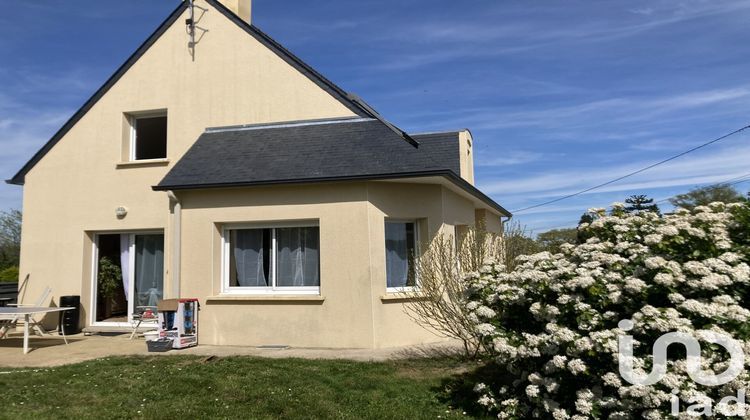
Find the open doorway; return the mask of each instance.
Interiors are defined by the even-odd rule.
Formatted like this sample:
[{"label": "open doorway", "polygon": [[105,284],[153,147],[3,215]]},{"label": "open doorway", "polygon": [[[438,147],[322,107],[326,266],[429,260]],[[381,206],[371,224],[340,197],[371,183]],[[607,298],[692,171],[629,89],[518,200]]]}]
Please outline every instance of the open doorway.
[{"label": "open doorway", "polygon": [[128,262],[123,263],[121,256],[121,234],[106,234],[98,236],[98,249],[96,285],[96,317],[95,322],[128,322],[128,297],[126,293],[127,285],[127,280],[123,280],[123,268]]},{"label": "open doorway", "polygon": [[93,289],[92,302],[94,307],[92,325],[126,326],[132,319],[132,314],[137,310],[147,306],[156,306],[163,297],[164,259],[164,235],[160,233],[119,233],[115,234],[95,234],[95,269],[93,279]]}]

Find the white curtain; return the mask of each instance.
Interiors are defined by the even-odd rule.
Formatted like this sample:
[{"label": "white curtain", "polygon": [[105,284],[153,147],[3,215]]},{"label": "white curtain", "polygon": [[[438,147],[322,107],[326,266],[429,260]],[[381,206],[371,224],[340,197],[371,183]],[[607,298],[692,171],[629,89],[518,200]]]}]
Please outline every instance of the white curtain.
[{"label": "white curtain", "polygon": [[264,229],[254,229],[250,230],[240,230],[232,231],[233,256],[234,256],[238,287],[264,287],[269,286],[264,268]]},{"label": "white curtain", "polygon": [[386,251],[386,259],[387,287],[406,287],[409,271],[408,250],[406,223],[386,222],[385,227]]},{"label": "white curtain", "polygon": [[319,272],[319,227],[306,227],[304,228],[282,228],[276,229],[277,254],[277,286],[284,287],[314,287],[320,285]]},{"label": "white curtain", "polygon": [[163,275],[164,271],[163,248],[164,242],[163,235],[137,235],[136,240],[135,271],[135,286],[136,302],[137,306],[156,306],[163,296]]},{"label": "white curtain", "polygon": [[129,298],[130,264],[130,235],[126,234],[120,234],[120,257],[122,280],[123,288],[125,292],[125,296],[126,302]]}]

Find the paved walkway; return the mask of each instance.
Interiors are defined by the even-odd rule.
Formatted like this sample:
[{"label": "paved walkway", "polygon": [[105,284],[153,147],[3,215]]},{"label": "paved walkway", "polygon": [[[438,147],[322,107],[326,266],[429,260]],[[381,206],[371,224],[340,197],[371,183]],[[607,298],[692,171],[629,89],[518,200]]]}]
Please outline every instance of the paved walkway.
[{"label": "paved walkway", "polygon": [[69,345],[65,345],[62,338],[57,336],[32,337],[30,341],[31,352],[24,355],[22,349],[22,337],[14,336],[0,340],[0,367],[42,367],[63,365],[111,356],[150,355],[172,355],[231,356],[250,356],[276,358],[341,359],[361,361],[381,361],[385,360],[432,356],[454,352],[457,348],[456,343],[448,342],[427,345],[379,349],[270,348],[201,345],[191,348],[160,353],[148,353],[144,339],[139,337],[131,341],[128,334],[110,336],[100,335],[86,336],[80,334],[68,337]]}]

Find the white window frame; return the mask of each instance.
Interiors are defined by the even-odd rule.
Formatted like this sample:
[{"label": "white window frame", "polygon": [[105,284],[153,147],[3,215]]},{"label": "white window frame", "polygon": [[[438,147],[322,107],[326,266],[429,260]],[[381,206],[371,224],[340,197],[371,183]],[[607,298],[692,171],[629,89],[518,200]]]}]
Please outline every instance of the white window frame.
[{"label": "white window frame", "polygon": [[[385,223],[414,223],[414,260],[415,268],[414,266],[415,286],[393,287],[388,287],[387,268],[385,274],[386,293],[404,293],[415,292],[419,290],[420,283],[418,273],[416,267],[417,261],[421,253],[420,248],[420,219],[387,219],[386,217],[383,227],[385,233]],[[384,267],[387,267],[387,249],[385,249],[385,243],[384,241],[385,259],[385,263]]]},{"label": "white window frame", "polygon": [[[117,322],[97,321],[97,288],[99,252],[99,238],[103,235],[129,235],[128,246],[129,253],[128,255],[130,267],[135,267],[136,249],[136,237],[148,235],[162,235],[164,238],[164,248],[166,253],[166,238],[164,230],[146,230],[142,231],[125,232],[113,231],[101,231],[93,233],[92,262],[91,274],[92,272],[90,300],[92,309],[89,322],[91,326],[104,326],[125,327],[132,328],[133,314],[135,309],[134,305],[135,277],[135,269],[130,269],[128,281],[129,285],[127,292],[126,290],[128,311],[127,322]],[[163,281],[163,288],[162,293],[165,293],[167,285],[167,264],[164,264]]]},{"label": "white window frame", "polygon": [[[129,148],[130,160],[132,162],[138,162],[161,161],[167,159],[167,154],[163,158],[145,159],[136,159],[136,148],[137,138],[136,121],[139,119],[143,119],[161,117],[166,117],[168,122],[169,120],[167,110],[162,110],[158,111],[153,111],[138,113],[132,113],[126,114],[130,130]],[[165,141],[168,151],[168,132]]]},{"label": "white window frame", "polygon": [[[317,221],[301,221],[297,222],[269,223],[257,224],[253,223],[245,224],[235,224],[225,225],[222,230],[222,271],[221,294],[226,295],[320,295],[320,286],[296,287],[276,286],[276,259],[277,251],[276,230],[280,228],[295,228],[320,227]],[[230,278],[231,238],[231,231],[244,229],[271,229],[270,281],[272,285],[267,287],[245,287],[229,285]],[[322,284],[322,278],[319,265],[319,283]],[[322,254],[320,248],[320,239],[318,249],[320,259]]]}]

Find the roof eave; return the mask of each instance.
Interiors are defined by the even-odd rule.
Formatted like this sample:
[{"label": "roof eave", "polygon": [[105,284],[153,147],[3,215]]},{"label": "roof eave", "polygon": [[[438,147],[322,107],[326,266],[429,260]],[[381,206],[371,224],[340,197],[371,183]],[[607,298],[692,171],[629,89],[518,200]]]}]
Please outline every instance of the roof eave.
[{"label": "roof eave", "polygon": [[26,164],[10,179],[5,183],[16,185],[24,185],[25,180],[25,176],[56,144],[110,89],[127,71],[161,36],[179,17],[187,7],[187,2],[181,2],[175,9],[162,23],[136,50],[107,80],[74,114],[53,136],[42,148],[38,150]]},{"label": "roof eave", "polygon": [[453,172],[451,170],[446,177],[458,186],[462,188],[487,205],[506,217],[512,217],[513,214],[473,185]]},{"label": "roof eave", "polygon": [[152,190],[157,191],[191,190],[200,189],[231,188],[258,186],[322,183],[327,182],[339,182],[365,180],[376,180],[419,177],[438,176],[443,176],[452,172],[448,170],[434,170],[430,171],[405,172],[382,174],[355,175],[331,177],[303,178],[272,180],[245,182],[230,182],[195,184],[184,184],[178,185],[160,184],[152,187]]},{"label": "roof eave", "polygon": [[249,182],[174,185],[162,184],[151,187],[155,191],[172,191],[246,187],[301,184],[355,181],[382,180],[406,178],[420,178],[434,176],[441,176],[452,182],[494,210],[507,217],[512,217],[512,213],[507,210],[471,184],[450,170],[431,170],[427,171],[406,172],[385,174],[350,176],[292,179]]}]

